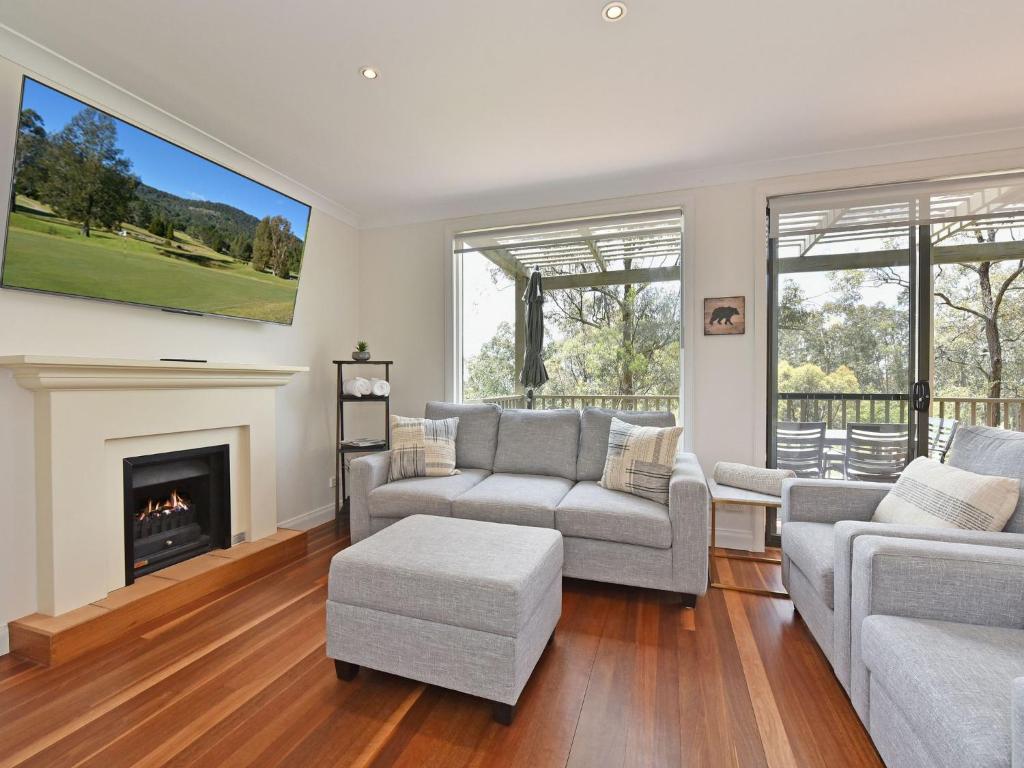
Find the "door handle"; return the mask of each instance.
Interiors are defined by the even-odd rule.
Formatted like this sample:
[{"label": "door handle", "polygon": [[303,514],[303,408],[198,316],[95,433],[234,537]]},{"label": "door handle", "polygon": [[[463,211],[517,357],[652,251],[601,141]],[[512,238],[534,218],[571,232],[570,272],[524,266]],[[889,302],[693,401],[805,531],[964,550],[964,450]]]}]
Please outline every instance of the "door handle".
[{"label": "door handle", "polygon": [[913,384],[912,391],[912,406],[916,412],[927,413],[930,405],[930,385],[928,381],[918,381]]}]

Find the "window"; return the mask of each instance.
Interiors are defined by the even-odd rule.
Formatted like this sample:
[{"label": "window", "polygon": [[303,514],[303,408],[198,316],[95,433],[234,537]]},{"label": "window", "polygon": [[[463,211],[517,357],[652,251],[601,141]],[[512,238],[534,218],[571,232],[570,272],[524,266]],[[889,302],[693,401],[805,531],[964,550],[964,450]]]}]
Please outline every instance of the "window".
[{"label": "window", "polygon": [[[506,407],[577,408],[589,405],[640,410],[671,410],[679,417],[681,354],[680,294],[683,220],[680,210],[662,210],[522,227],[464,232],[454,238],[458,290],[456,294],[456,400],[497,402]],[[522,298],[532,272],[539,271],[543,282],[545,331],[543,358],[550,378],[530,403],[519,379],[525,349],[526,315]]]},{"label": "window", "polygon": [[943,459],[955,428],[972,423],[1022,431],[1024,396],[1024,174],[1002,174],[781,197],[770,200],[770,283],[773,302],[769,375],[769,454],[775,465],[795,470],[805,476],[894,481],[907,461],[921,454]]}]

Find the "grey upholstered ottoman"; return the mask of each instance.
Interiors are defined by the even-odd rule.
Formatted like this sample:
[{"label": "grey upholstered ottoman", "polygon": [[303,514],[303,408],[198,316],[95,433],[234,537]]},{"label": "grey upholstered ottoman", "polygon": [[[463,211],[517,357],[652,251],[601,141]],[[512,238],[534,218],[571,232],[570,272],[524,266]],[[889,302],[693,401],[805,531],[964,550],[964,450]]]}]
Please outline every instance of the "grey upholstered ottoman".
[{"label": "grey upholstered ottoman", "polygon": [[518,698],[561,617],[562,536],[556,530],[414,514],[338,553],[331,562],[327,608],[327,655],[335,659],[338,676],[349,681],[364,666],[485,698],[494,702],[494,719],[510,724]]}]

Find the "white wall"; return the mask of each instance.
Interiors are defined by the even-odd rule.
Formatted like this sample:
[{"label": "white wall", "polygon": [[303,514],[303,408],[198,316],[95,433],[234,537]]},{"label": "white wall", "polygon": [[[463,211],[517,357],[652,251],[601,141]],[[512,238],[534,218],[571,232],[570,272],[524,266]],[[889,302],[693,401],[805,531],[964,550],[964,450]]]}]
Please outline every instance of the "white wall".
[{"label": "white wall", "polygon": [[[992,153],[950,156],[923,161],[869,165],[843,170],[692,188],[679,191],[420,224],[361,230],[360,235],[360,289],[367,307],[373,307],[363,327],[377,349],[395,360],[394,411],[404,415],[420,415],[425,401],[445,397],[445,269],[450,257],[450,235],[459,230],[524,223],[681,204],[685,214],[684,322],[691,324],[684,351],[685,397],[689,405],[686,427],[687,440],[708,473],[722,460],[763,464],[765,457],[766,377],[766,280],[765,205],[769,195],[1019,168],[1024,166],[1024,149]],[[747,297],[747,333],[742,336],[703,337],[700,321],[703,297],[742,295]],[[754,548],[759,538],[760,517],[722,511],[718,539],[725,545]]]},{"label": "white wall", "polygon": [[[278,393],[277,462],[278,520],[287,521],[313,512],[328,520],[333,513],[333,490],[328,486],[332,470],[334,368],[329,361],[351,350],[356,334],[358,311],[358,234],[353,226],[314,206],[308,234],[294,324],[289,327],[229,319],[182,316],[156,310],[6,290],[0,292],[0,355],[29,354],[76,355],[133,358],[187,357],[232,362],[272,363],[310,366],[310,373],[298,375]],[[35,611],[34,480],[31,394],[14,383],[10,373],[0,370],[0,556],[0,654],[5,653],[6,622]],[[306,202],[319,202],[287,180],[139,104],[134,109],[125,96],[77,73],[55,73],[53,77],[89,99],[122,114],[130,120],[159,130],[164,136]],[[8,158],[12,157],[22,68],[0,58],[0,190],[9,188]]]}]

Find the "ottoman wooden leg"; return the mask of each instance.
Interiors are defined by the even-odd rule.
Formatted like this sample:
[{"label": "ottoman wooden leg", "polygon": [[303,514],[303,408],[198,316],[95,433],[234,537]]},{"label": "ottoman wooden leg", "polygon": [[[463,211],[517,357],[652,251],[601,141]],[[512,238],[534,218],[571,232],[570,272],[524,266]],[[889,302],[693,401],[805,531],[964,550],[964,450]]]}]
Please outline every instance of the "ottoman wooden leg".
[{"label": "ottoman wooden leg", "polygon": [[350,681],[355,678],[359,670],[359,666],[345,661],[335,660],[336,673],[338,678],[345,681]]},{"label": "ottoman wooden leg", "polygon": [[507,726],[511,724],[514,718],[516,709],[516,705],[499,702],[492,702],[492,709],[493,719],[498,723]]}]

